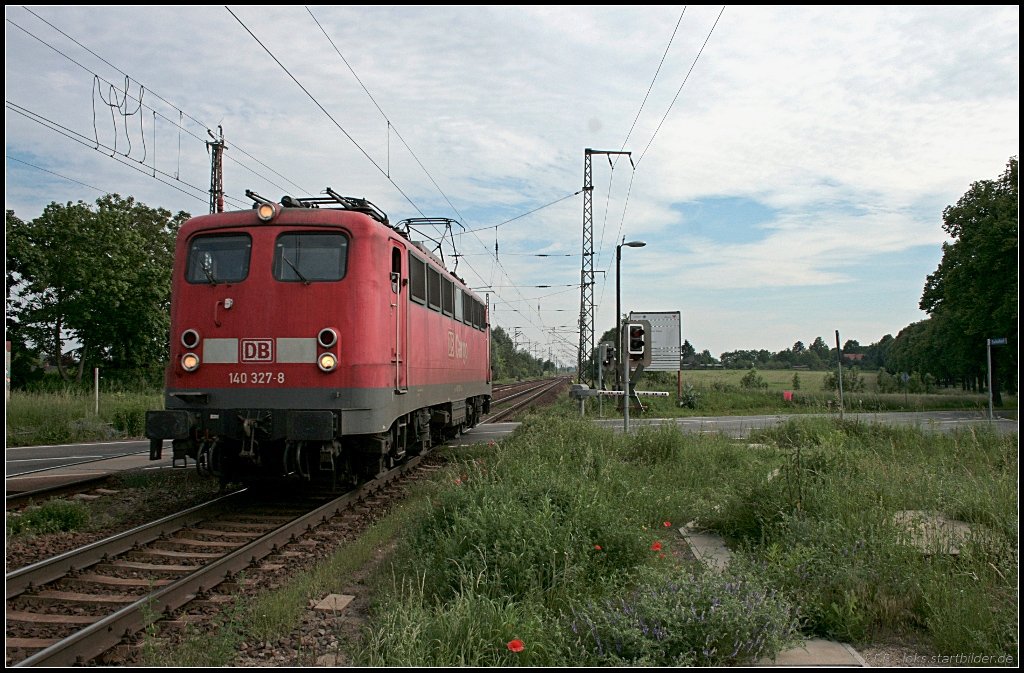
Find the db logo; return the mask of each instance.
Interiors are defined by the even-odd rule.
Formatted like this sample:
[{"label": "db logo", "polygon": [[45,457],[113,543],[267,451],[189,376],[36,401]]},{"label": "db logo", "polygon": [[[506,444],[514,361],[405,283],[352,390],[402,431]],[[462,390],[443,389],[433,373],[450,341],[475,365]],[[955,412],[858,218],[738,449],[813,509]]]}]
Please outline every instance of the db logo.
[{"label": "db logo", "polygon": [[246,362],[273,362],[273,339],[243,339],[241,342],[241,361]]},{"label": "db logo", "polygon": [[468,343],[462,340],[457,334],[452,331],[448,331],[448,357],[460,359],[466,361],[468,357]]}]

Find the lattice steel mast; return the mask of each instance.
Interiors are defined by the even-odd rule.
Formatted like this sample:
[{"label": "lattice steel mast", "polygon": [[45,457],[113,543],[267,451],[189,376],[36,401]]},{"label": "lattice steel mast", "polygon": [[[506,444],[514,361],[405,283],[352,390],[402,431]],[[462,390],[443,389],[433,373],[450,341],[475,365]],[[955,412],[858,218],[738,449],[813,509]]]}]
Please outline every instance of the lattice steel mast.
[{"label": "lattice steel mast", "polygon": [[594,281],[592,195],[593,188],[591,156],[595,154],[608,155],[611,166],[611,155],[630,155],[632,152],[592,150],[588,147],[585,151],[584,172],[584,199],[581,286],[580,317],[579,321],[580,335],[577,370],[578,383],[584,383],[584,365],[594,351],[594,314],[595,310],[593,297]]}]

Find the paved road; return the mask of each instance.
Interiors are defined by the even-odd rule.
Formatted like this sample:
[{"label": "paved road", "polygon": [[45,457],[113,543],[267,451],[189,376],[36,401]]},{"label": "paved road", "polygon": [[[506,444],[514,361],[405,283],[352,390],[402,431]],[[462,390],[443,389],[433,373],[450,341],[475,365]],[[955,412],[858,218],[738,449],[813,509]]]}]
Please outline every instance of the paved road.
[{"label": "paved road", "polygon": [[[149,453],[149,440],[124,440],[116,441],[22,447],[5,447],[5,468],[7,477],[65,466],[75,465],[122,456]],[[165,443],[165,457],[169,455],[170,441]]]}]

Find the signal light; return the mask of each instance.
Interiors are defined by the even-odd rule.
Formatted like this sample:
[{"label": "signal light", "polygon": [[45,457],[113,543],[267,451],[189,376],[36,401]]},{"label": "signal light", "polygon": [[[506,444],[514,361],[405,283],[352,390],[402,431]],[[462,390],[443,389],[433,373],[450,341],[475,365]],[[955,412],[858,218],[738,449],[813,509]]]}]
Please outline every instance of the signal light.
[{"label": "signal light", "polygon": [[616,348],[613,346],[607,346],[605,352],[603,363],[604,367],[612,367],[616,361],[617,357]]},{"label": "signal light", "polygon": [[645,356],[647,347],[646,338],[646,331],[643,324],[637,323],[630,323],[627,328],[628,332],[628,352],[630,360],[643,360]]}]

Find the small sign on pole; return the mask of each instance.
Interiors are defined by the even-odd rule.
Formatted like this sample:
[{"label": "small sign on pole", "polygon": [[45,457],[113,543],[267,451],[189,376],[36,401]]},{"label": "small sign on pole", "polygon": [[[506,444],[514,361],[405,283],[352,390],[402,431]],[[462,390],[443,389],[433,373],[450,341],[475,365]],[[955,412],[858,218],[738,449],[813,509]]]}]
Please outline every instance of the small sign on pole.
[{"label": "small sign on pole", "polygon": [[1008,339],[1004,338],[993,338],[987,339],[987,365],[989,413],[989,421],[994,420],[994,410],[992,386],[992,367],[991,346],[997,346],[1006,345]]}]

